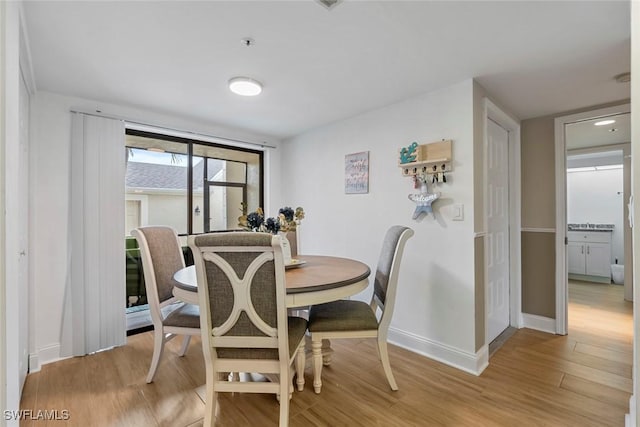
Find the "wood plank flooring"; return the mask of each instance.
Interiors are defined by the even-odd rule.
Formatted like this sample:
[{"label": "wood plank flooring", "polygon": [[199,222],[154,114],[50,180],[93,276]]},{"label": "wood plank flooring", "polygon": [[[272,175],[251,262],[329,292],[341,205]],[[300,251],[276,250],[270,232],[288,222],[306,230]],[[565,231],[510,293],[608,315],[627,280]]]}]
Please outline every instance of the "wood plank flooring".
[{"label": "wood plank flooring", "polygon": [[[571,282],[570,287],[569,336],[557,336],[526,329],[519,330],[490,358],[490,365],[480,377],[474,376],[397,347],[390,346],[391,362],[400,391],[391,392],[379,363],[373,341],[332,341],[335,351],[332,365],[323,370],[323,389],[320,395],[313,394],[311,366],[307,363],[305,391],[294,393],[290,410],[290,426],[623,426],[632,387],[632,303],[624,302],[622,286]],[[202,425],[204,406],[201,396],[204,380],[204,364],[198,339],[194,339],[185,357],[177,357],[180,341],[169,342],[153,385],[144,383],[154,343],[150,332],[130,337],[126,346],[88,356],[70,359],[43,366],[42,371],[28,375],[20,408],[34,410],[69,410],[70,420],[46,421],[23,420],[20,425],[26,427],[55,426],[150,426],[193,427]],[[278,405],[272,394],[220,394],[220,413],[217,426],[277,426]]]}]

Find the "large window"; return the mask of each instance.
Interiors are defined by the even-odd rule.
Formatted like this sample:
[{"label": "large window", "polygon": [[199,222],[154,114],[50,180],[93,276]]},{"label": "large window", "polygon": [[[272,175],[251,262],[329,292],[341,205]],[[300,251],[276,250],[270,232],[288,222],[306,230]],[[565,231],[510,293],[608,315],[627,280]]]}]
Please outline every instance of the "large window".
[{"label": "large window", "polygon": [[[130,235],[132,229],[147,225],[171,225],[181,236],[182,244],[186,246],[186,235],[206,232],[238,229],[238,219],[243,213],[243,206],[251,212],[263,205],[263,152],[212,144],[194,140],[171,137],[132,130],[127,130],[126,141],[126,154],[127,162],[125,195],[126,201],[126,240],[127,331],[150,325],[143,272],[137,242]],[[188,248],[184,247],[185,260],[189,263],[190,256]]]},{"label": "large window", "polygon": [[126,200],[126,228],[128,235],[133,228],[145,225],[171,225],[182,235],[237,229],[238,219],[243,213],[243,208],[252,211],[263,205],[263,152],[239,148],[235,148],[193,140],[128,130],[126,139],[127,151]]}]

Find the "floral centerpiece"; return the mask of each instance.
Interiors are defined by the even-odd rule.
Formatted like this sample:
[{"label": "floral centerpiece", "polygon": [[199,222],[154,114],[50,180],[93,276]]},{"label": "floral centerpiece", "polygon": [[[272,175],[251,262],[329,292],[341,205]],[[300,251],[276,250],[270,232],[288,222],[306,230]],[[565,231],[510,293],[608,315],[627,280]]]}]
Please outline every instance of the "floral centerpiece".
[{"label": "floral centerpiece", "polygon": [[243,215],[238,218],[240,226],[245,229],[256,232],[268,232],[276,235],[280,231],[285,232],[295,230],[305,215],[303,207],[298,207],[294,210],[293,208],[287,206],[279,209],[277,217],[270,217],[266,218],[263,209],[259,208],[254,212],[247,214],[245,205],[243,203]]}]

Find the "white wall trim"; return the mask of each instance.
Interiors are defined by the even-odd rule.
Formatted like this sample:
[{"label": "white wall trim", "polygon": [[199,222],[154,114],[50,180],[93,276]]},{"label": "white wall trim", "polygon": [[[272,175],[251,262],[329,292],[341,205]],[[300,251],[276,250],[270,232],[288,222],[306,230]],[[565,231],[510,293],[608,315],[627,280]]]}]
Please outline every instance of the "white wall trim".
[{"label": "white wall trim", "polygon": [[523,313],[522,316],[522,327],[536,330],[552,334],[556,334],[556,320],[552,318],[545,317],[531,314]]},{"label": "white wall trim", "polygon": [[[489,99],[485,97],[483,101],[483,170],[484,206],[485,210],[484,219],[484,229],[488,231],[488,220],[486,212],[487,206],[487,196],[486,191],[488,179],[487,170],[488,159],[487,154],[488,138],[487,123],[489,118],[508,131],[509,181],[509,227],[510,263],[509,267],[510,307],[510,325],[519,328],[521,324],[521,285],[521,263],[521,171],[521,137],[520,123],[507,114]],[[489,297],[488,288],[488,270],[486,266],[487,241],[485,240],[485,323],[485,343],[489,342],[489,329],[488,325],[489,317],[487,302]]]},{"label": "white wall trim", "polygon": [[568,290],[567,271],[567,257],[565,241],[567,228],[566,207],[566,156],[565,125],[571,123],[602,117],[630,112],[630,104],[623,104],[618,106],[610,107],[559,117],[555,118],[555,149],[556,219],[555,224],[557,232],[556,237],[556,302],[555,333],[563,335],[567,334],[568,325],[567,314]]},{"label": "white wall trim", "polygon": [[39,360],[39,355],[36,353],[30,353],[29,356],[29,373],[39,372],[41,370],[41,366]]},{"label": "white wall trim", "polygon": [[45,346],[41,348],[35,353],[31,353],[29,357],[29,369],[30,373],[40,371],[42,366],[46,364],[55,362],[60,360],[67,359],[60,356],[60,343],[54,343]]},{"label": "white wall trim", "polygon": [[636,403],[635,395],[631,395],[630,399],[629,400],[629,413],[625,415],[625,427],[637,427],[637,426],[634,420],[636,420],[636,412],[635,401]]},{"label": "white wall trim", "polygon": [[461,370],[479,376],[488,365],[488,345],[483,346],[477,353],[470,353],[417,335],[410,332],[401,330],[391,327],[389,330],[388,341],[393,344]]},{"label": "white wall trim", "polygon": [[548,233],[555,233],[557,229],[553,228],[538,228],[524,227],[520,230],[523,232],[529,232]]}]

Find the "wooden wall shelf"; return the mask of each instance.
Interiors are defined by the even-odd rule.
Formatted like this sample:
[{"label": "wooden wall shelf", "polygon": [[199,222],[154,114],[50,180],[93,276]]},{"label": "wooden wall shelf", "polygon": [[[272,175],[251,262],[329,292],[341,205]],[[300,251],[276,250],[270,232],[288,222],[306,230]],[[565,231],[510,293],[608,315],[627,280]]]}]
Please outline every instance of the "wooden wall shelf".
[{"label": "wooden wall shelf", "polygon": [[452,171],[451,159],[452,159],[452,140],[444,140],[442,141],[426,144],[418,145],[414,143],[407,147],[403,147],[399,152],[399,157],[398,164],[402,171],[403,176],[428,175]]}]

